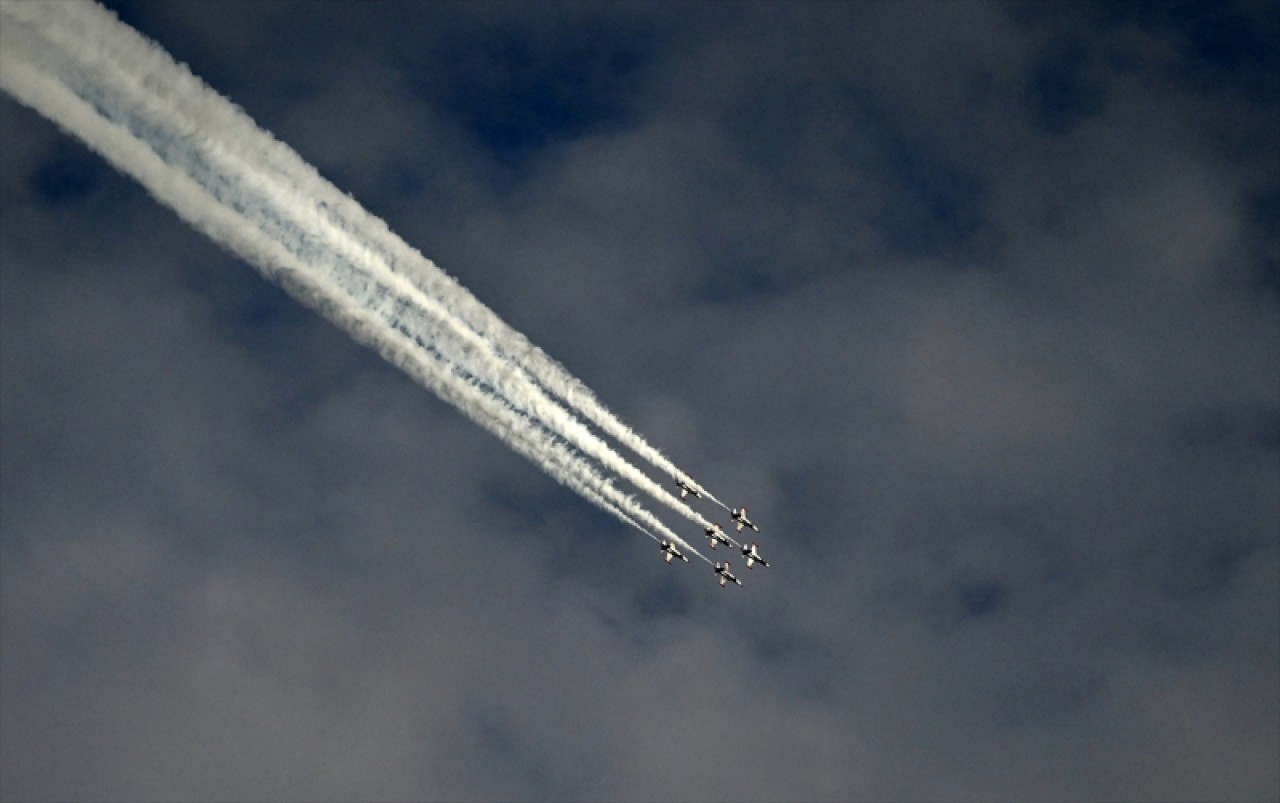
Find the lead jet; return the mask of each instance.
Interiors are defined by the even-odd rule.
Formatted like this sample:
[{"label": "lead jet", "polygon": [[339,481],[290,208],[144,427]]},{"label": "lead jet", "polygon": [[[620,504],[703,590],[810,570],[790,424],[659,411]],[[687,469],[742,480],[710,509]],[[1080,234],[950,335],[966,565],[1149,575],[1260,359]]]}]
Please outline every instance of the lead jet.
[{"label": "lead jet", "polygon": [[670,541],[663,541],[661,544],[661,550],[664,554],[665,559],[667,564],[671,564],[674,559],[679,559],[687,563],[689,562],[689,558],[679,551],[677,547]]},{"label": "lead jet", "polygon": [[747,568],[751,569],[754,563],[758,563],[767,568],[770,564],[759,554],[757,546],[754,542],[749,544],[745,544],[741,547],[741,551],[746,561]]},{"label": "lead jet", "polygon": [[759,533],[759,528],[747,518],[747,509],[745,506],[740,509],[733,509],[731,512],[731,517],[736,523],[736,528],[738,532],[742,531],[744,527],[748,527]]},{"label": "lead jet", "polygon": [[715,572],[719,578],[719,585],[724,588],[730,581],[739,586],[743,585],[741,581],[732,574],[729,563],[725,561],[724,565],[719,563],[715,564]]},{"label": "lead jet", "polygon": [[690,481],[687,481],[681,478],[676,478],[675,482],[680,491],[680,495],[681,499],[685,499],[690,494],[697,498],[702,498],[703,495],[700,489]]},{"label": "lead jet", "polygon": [[733,542],[726,536],[719,524],[713,524],[709,527],[704,528],[704,533],[708,538],[712,549],[716,548],[718,542],[727,546],[733,546]]}]

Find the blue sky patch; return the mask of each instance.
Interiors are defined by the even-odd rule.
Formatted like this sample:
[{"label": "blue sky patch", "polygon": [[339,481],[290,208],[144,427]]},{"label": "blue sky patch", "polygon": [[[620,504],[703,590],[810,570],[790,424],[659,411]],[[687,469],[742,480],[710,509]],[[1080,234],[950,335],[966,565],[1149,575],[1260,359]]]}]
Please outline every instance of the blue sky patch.
[{"label": "blue sky patch", "polygon": [[993,579],[971,582],[961,583],[955,593],[965,615],[971,618],[980,618],[997,613],[1006,606],[1009,593],[1008,585]]},{"label": "blue sky patch", "polygon": [[516,165],[536,151],[610,125],[625,116],[628,80],[644,61],[638,49],[615,38],[578,33],[570,43],[556,42],[553,48],[513,29],[494,39],[461,41],[441,60],[450,73],[442,104],[487,151],[501,162]]},{"label": "blue sky patch", "polygon": [[69,139],[63,138],[56,141],[52,157],[41,163],[29,178],[30,185],[41,202],[51,206],[58,206],[82,200],[100,186],[106,172],[110,169],[101,158]]},{"label": "blue sky patch", "polygon": [[1078,42],[1064,42],[1041,56],[1028,81],[1027,92],[1034,124],[1043,131],[1054,134],[1068,133],[1082,121],[1101,112],[1105,105],[1106,95],[1103,84],[1088,74],[1090,55],[1084,45]]}]

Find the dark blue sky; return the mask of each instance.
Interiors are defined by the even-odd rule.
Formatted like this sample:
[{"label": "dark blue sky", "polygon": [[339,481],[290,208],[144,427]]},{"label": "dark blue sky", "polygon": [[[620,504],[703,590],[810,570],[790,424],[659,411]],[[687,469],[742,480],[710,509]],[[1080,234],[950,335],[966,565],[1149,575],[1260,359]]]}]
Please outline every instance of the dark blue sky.
[{"label": "dark blue sky", "polygon": [[771,568],[740,572],[747,587],[719,590],[705,564],[665,566],[653,543],[581,500],[170,213],[80,144],[6,96],[0,96],[0,782],[5,799],[1216,800],[1276,799],[1280,787],[1280,285],[1278,268],[1280,69],[1273,4],[692,3],[201,3],[109,3],[571,370],[652,443],[729,504],[749,503]]}]

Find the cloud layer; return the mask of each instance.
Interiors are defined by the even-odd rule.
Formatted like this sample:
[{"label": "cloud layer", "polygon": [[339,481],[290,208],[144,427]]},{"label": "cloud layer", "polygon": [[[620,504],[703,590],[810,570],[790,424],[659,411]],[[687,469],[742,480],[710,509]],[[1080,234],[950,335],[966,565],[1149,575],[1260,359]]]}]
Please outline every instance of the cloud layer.
[{"label": "cloud layer", "polygon": [[5,799],[1274,799],[1280,792],[1280,374],[1277,159],[1267,135],[1279,122],[1274,21],[1263,4],[1125,11],[961,4],[609,5],[282,4],[139,3],[116,8],[565,364],[656,445],[730,504],[750,503],[773,567],[722,593],[705,567],[665,566],[651,543],[597,512],[193,232],[86,151],[5,97],[0,105],[0,781]]}]

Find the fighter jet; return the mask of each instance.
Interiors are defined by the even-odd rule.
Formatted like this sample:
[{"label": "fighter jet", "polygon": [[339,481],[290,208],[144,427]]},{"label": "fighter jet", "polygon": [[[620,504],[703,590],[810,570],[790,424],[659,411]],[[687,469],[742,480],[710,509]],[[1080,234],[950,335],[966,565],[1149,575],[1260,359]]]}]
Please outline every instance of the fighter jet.
[{"label": "fighter jet", "polygon": [[704,532],[708,538],[712,549],[717,548],[717,543],[721,543],[727,546],[733,546],[732,542],[724,533],[719,524],[712,524],[710,527],[704,528]]},{"label": "fighter jet", "polygon": [[697,498],[702,498],[703,495],[700,489],[690,481],[682,478],[676,478],[675,482],[680,491],[681,499],[685,499],[690,494]]},{"label": "fighter jet", "polygon": [[741,551],[746,561],[748,568],[751,569],[754,563],[758,563],[765,567],[769,567],[770,564],[759,554],[757,544],[753,542],[749,544],[745,544],[741,547]]},{"label": "fighter jet", "polygon": [[689,558],[679,551],[677,547],[670,541],[663,541],[661,544],[661,550],[664,554],[665,559],[667,564],[671,564],[673,560],[677,558],[687,563],[689,562]]},{"label": "fighter jet", "polygon": [[733,509],[731,512],[731,517],[736,523],[736,528],[738,532],[742,531],[744,527],[749,527],[754,531],[759,532],[759,528],[747,518],[747,509],[745,506],[740,509]]},{"label": "fighter jet", "polygon": [[719,585],[724,588],[729,582],[733,582],[739,586],[743,585],[741,581],[732,574],[729,562],[715,564],[715,572],[719,578]]}]

